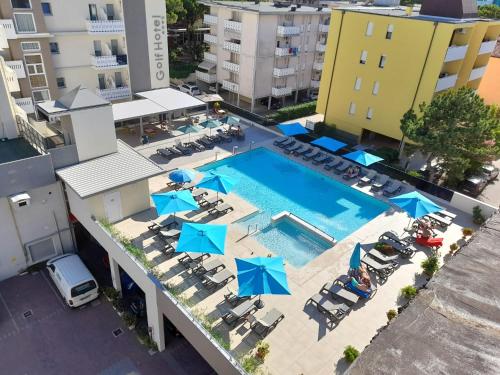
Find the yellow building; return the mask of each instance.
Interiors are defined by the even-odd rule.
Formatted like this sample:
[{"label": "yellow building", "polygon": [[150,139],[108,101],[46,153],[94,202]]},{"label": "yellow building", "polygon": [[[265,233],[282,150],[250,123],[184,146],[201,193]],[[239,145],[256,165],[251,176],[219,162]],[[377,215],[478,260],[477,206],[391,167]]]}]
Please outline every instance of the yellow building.
[{"label": "yellow building", "polygon": [[[449,18],[433,9],[433,14],[423,14],[427,3],[437,4],[434,0],[426,0],[420,12],[407,12],[402,8],[357,7],[332,10],[332,14],[318,101],[317,112],[325,114],[325,123],[336,125],[337,131],[348,133],[359,141],[370,140],[375,137],[386,140],[401,140],[400,120],[404,113],[411,108],[417,110],[421,102],[429,103],[435,95],[450,89],[465,86],[477,89],[500,31],[500,21],[485,20],[476,18]],[[449,6],[451,1],[436,0]]]}]

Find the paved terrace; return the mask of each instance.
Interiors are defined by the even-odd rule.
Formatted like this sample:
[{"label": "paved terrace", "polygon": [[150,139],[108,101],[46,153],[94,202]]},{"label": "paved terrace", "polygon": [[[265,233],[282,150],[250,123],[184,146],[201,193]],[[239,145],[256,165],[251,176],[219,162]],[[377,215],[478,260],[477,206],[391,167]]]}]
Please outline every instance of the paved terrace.
[{"label": "paved terrace", "polygon": [[[375,243],[382,232],[392,229],[401,234],[409,219],[404,212],[391,208],[300,269],[285,265],[292,296],[264,296],[265,308],[255,313],[258,318],[274,306],[285,314],[285,318],[264,340],[270,344],[270,353],[265,362],[265,370],[275,374],[323,374],[342,373],[346,367],[343,358],[343,350],[348,344],[363,349],[387,322],[386,313],[389,309],[396,308],[399,301],[399,289],[410,284],[422,284],[426,281],[421,275],[420,263],[431,253],[423,248],[410,260],[400,259],[400,266],[382,286],[373,277],[373,282],[379,290],[371,300],[359,302],[351,313],[340,322],[337,327],[331,327],[324,316],[311,305],[305,305],[308,298],[319,291],[324,284],[347,271],[350,256],[356,243]],[[168,260],[160,251],[161,244],[147,228],[148,222],[156,217],[156,212],[152,209],[119,222],[117,228],[132,238],[137,245],[143,248],[148,258],[154,261],[163,273],[162,283],[175,286],[196,310],[201,310],[216,320],[216,327],[230,342],[231,351],[236,358],[249,352],[259,339],[249,328],[249,323],[242,323],[231,329],[219,317],[231,308],[224,300],[226,286],[215,292],[209,292],[202,284],[199,278],[193,275],[177,262],[178,255]],[[236,274],[235,257],[266,256],[271,252],[233,225],[229,228],[226,244],[226,254],[221,257],[227,268]],[[181,219],[198,222],[229,224],[255,211],[254,207],[234,194],[230,194],[223,199],[235,208],[233,212],[218,218],[212,218],[204,211],[195,211],[180,215]],[[452,209],[435,199],[448,210],[458,214],[457,220],[442,234],[445,239],[441,256],[447,253],[450,245],[460,239],[462,227],[474,227],[468,216]],[[160,176],[150,181],[150,192],[166,191],[167,177]],[[301,159],[289,156],[295,160],[317,170],[331,178],[346,182],[334,174]],[[193,168],[215,160],[212,156],[203,160],[184,159],[184,167]],[[267,140],[260,142],[260,146],[276,149],[272,144],[273,135],[269,135]],[[230,156],[230,152],[221,149],[218,158]],[[237,291],[237,279],[227,285]],[[373,194],[364,188],[364,193]],[[380,199],[386,199],[380,195],[376,196]],[[405,192],[412,189],[407,186]]]}]

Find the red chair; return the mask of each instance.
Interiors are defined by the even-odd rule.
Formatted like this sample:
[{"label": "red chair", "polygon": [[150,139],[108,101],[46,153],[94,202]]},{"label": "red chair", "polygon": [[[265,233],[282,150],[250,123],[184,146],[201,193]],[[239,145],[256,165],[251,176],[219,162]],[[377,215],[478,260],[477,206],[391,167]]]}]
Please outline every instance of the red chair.
[{"label": "red chair", "polygon": [[438,248],[442,246],[443,244],[443,238],[435,238],[429,237],[417,236],[416,241],[417,244],[428,247],[434,248]]}]

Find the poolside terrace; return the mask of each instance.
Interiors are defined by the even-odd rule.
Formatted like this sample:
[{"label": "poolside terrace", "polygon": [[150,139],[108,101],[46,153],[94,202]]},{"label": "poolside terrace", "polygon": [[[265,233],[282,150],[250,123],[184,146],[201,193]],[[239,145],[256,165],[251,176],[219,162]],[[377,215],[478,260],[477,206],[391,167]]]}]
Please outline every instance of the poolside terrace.
[{"label": "poolside terrace", "polygon": [[[346,367],[342,353],[347,344],[363,349],[387,322],[386,312],[401,303],[399,292],[404,285],[423,285],[427,281],[421,274],[420,262],[430,255],[430,250],[421,247],[412,259],[399,259],[399,266],[383,285],[372,276],[372,281],[378,290],[372,299],[359,302],[350,313],[337,326],[333,326],[312,305],[306,305],[306,301],[320,290],[323,285],[347,271],[350,256],[356,243],[368,244],[376,242],[380,234],[391,229],[401,234],[409,219],[406,213],[392,207],[347,237],[300,269],[285,264],[289,285],[292,295],[288,296],[262,296],[266,306],[254,314],[260,318],[274,306],[286,316],[264,340],[270,344],[270,353],[263,366],[271,374],[321,374],[342,373]],[[216,329],[230,344],[230,350],[235,358],[239,358],[253,349],[260,338],[249,329],[249,323],[242,322],[233,328],[219,318],[232,307],[223,300],[227,287],[211,292],[201,283],[201,279],[193,274],[177,261],[181,254],[169,258],[161,252],[162,242],[146,227],[156,216],[154,208],[125,219],[116,224],[116,228],[133,240],[158,267],[161,272],[161,281],[192,308],[201,311],[214,320]],[[228,227],[225,255],[219,256],[227,268],[236,275],[235,257],[266,256],[271,252],[236,226],[232,225]],[[258,209],[234,194],[223,196],[224,201],[234,207],[234,211],[216,218],[211,216],[204,210],[188,212],[179,215],[179,219],[193,222],[230,224]],[[462,227],[474,227],[469,216],[448,206],[444,201],[432,199],[458,216],[443,234],[438,230],[439,237],[444,237],[444,245],[441,251],[441,261],[446,260],[449,245],[462,238]],[[176,167],[194,168],[214,160],[214,153],[209,153],[206,158],[179,158]],[[150,192],[166,191],[168,179],[164,175],[150,179]],[[329,177],[347,183],[342,178],[300,158],[288,156],[299,163],[315,169]],[[269,133],[266,139],[260,139],[259,145],[280,152],[272,143],[275,134]],[[215,157],[222,158],[231,155],[232,149],[221,149]],[[368,187],[360,188],[350,181],[351,186],[373,196]],[[227,285],[237,292],[237,279]],[[412,186],[406,186],[404,192],[412,191]],[[376,198],[387,200],[380,192]]]}]

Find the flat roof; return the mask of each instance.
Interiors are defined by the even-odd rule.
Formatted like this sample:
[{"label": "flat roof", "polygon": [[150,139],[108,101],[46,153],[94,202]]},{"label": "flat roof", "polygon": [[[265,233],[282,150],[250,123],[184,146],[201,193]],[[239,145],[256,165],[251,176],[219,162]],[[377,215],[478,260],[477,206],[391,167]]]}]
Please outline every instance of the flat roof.
[{"label": "flat roof", "polygon": [[500,282],[500,254],[497,249],[500,238],[500,214],[496,213],[474,236],[471,241],[449,260],[406,309],[379,334],[370,345],[366,347],[360,356],[346,373],[353,374],[410,374],[436,373],[461,375],[498,373],[500,362],[500,290],[498,286]]},{"label": "flat roof", "polygon": [[182,109],[187,109],[202,106],[206,106],[204,102],[186,93],[176,90],[172,88],[162,88],[164,89],[159,89],[147,91],[136,93],[136,95],[143,98],[148,99],[160,106],[164,108],[164,112],[169,112]]},{"label": "flat roof", "polygon": [[40,155],[40,153],[35,149],[23,138],[18,138],[2,141],[0,141],[0,164],[11,162]]},{"label": "flat roof", "polygon": [[120,103],[114,104],[112,106],[114,121],[122,121],[135,118],[158,114],[166,112],[165,108],[148,99],[140,99],[127,102]]},{"label": "flat roof", "polygon": [[269,14],[278,13],[280,14],[285,13],[292,13],[291,8],[293,5],[296,9],[293,13],[319,14],[331,12],[329,8],[324,7],[320,10],[318,10],[318,7],[312,7],[304,5],[301,5],[299,9],[296,4],[292,4],[288,6],[284,6],[276,7],[273,2],[261,2],[257,4],[253,1],[244,2],[240,1],[201,1],[199,2],[207,6],[214,6],[223,7],[261,13],[265,13]]},{"label": "flat roof", "polygon": [[90,160],[84,162],[79,164],[57,170],[56,174],[82,198],[86,198],[96,194],[136,182],[156,176],[165,173],[163,169],[155,163],[140,154],[122,141],[118,139],[117,144],[117,152]]}]

